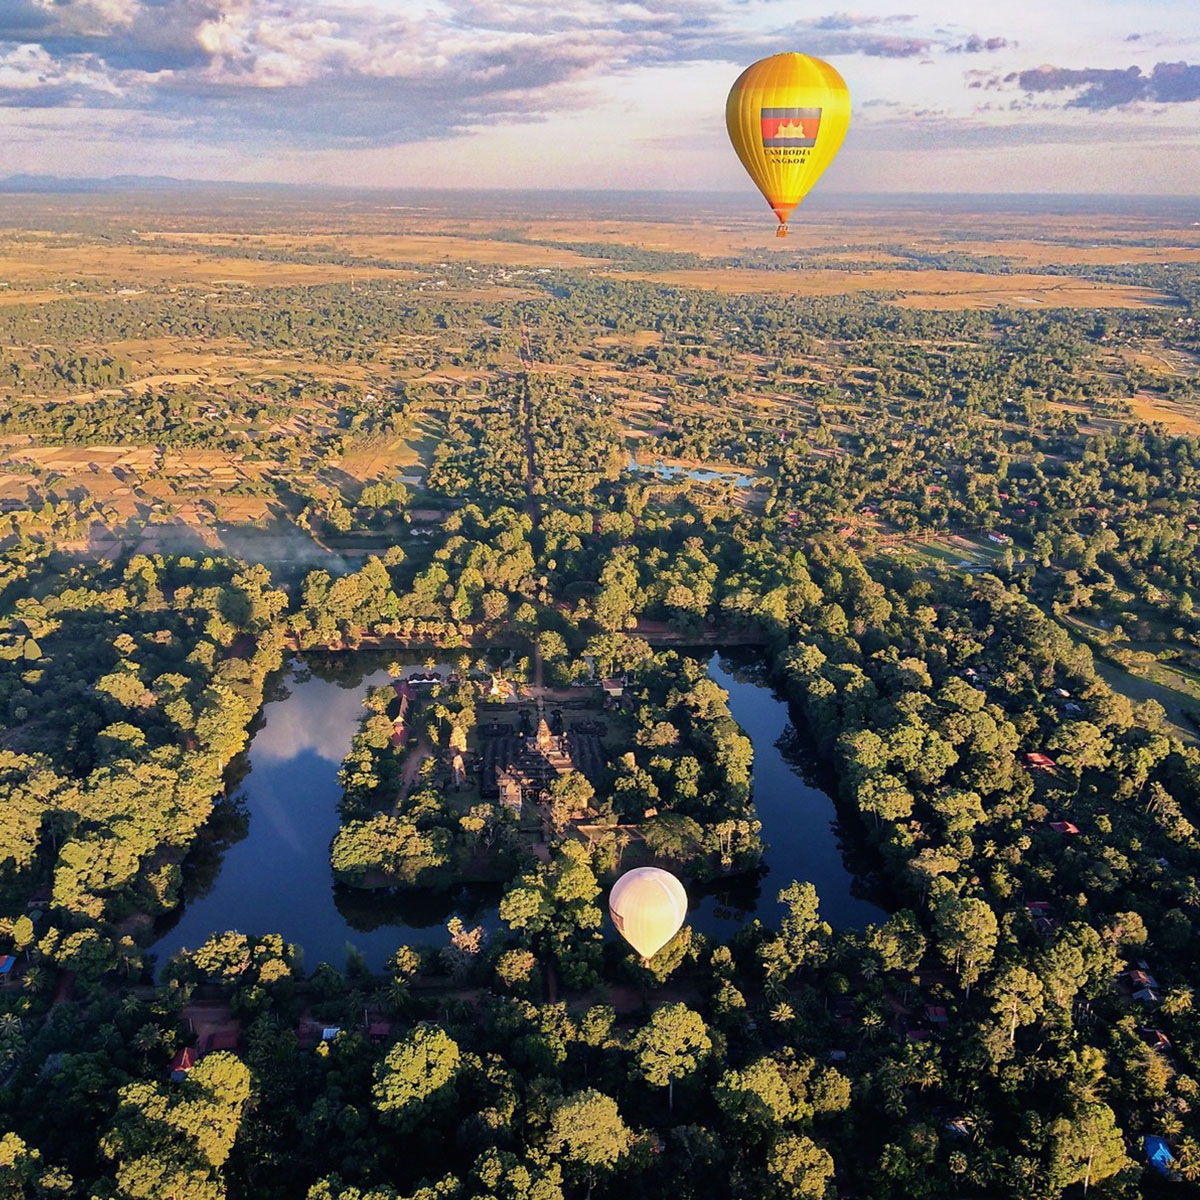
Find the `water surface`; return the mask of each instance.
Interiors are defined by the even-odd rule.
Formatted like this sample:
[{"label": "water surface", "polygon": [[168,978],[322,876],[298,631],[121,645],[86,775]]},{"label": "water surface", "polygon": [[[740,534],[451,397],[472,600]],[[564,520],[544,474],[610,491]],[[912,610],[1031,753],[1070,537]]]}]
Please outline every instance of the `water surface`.
[{"label": "water surface", "polygon": [[328,851],[340,821],[337,806],[342,793],[336,777],[364,713],[362,702],[369,688],[390,681],[386,669],[311,673],[302,667],[288,670],[264,707],[249,748],[249,769],[231,797],[248,815],[248,834],[225,851],[215,878],[199,883],[191,871],[190,887],[209,885],[204,893],[188,895],[179,917],[152,948],[162,963],[180,948],[195,949],[214,933],[231,929],[252,935],[276,933],[304,948],[307,969],[324,960],[340,967],[345,963],[347,942],[356,945],[376,968],[402,943],[446,945],[445,921],[454,913],[471,918],[482,894],[495,903],[495,890],[462,889],[449,894],[396,897],[334,886]]},{"label": "water surface", "polygon": [[831,796],[806,779],[802,754],[803,742],[792,726],[788,704],[761,679],[747,656],[740,661],[713,655],[708,668],[710,676],[728,691],[731,714],[754,745],[753,796],[766,847],[763,872],[755,887],[739,880],[704,898],[691,920],[697,929],[727,938],[735,925],[756,916],[765,924],[776,926],[784,910],[775,897],[794,880],[816,885],[822,918],[836,928],[859,928],[887,917],[880,908],[862,897],[860,884],[846,865],[835,825],[836,813]]}]

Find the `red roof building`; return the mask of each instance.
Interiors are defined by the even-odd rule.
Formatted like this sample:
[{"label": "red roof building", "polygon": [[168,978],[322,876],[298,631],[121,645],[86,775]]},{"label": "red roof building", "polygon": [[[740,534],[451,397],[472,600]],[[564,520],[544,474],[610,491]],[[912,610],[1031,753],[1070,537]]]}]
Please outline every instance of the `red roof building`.
[{"label": "red roof building", "polygon": [[200,1056],[195,1047],[191,1046],[179,1050],[170,1063],[170,1077],[172,1081],[178,1082],[184,1079],[189,1071],[195,1066]]}]

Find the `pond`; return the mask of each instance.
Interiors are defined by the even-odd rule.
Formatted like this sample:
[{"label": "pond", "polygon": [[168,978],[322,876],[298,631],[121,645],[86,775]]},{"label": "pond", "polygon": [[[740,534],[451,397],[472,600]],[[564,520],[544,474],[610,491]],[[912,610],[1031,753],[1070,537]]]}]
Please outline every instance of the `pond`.
[{"label": "pond", "polygon": [[[446,945],[445,923],[452,914],[494,928],[498,888],[460,888],[444,896],[394,896],[334,886],[327,852],[338,825],[338,771],[363,714],[362,700],[369,687],[387,682],[388,672],[364,654],[356,666],[314,667],[294,662],[274,684],[254,729],[244,775],[232,792],[235,820],[225,813],[214,825],[231,825],[235,839],[201,851],[185,870],[184,905],[167,922],[152,949],[162,963],[180,948],[196,949],[214,932],[235,929],[247,934],[277,933],[303,948],[308,969],[325,960],[342,967],[351,942],[376,969],[399,944]],[[759,878],[727,881],[700,898],[690,918],[696,929],[725,938],[754,915],[772,925],[778,918],[777,892],[795,878],[816,884],[823,917],[836,927],[860,927],[884,915],[856,893],[856,880],[844,863],[833,824],[834,807],[829,795],[804,779],[787,706],[755,673],[750,659],[736,663],[712,656],[709,674],[729,691],[732,714],[754,744],[754,795],[768,848],[765,871]]]},{"label": "pond", "polygon": [[634,456],[630,455],[627,468],[631,473],[652,474],[665,481],[672,480],[682,477],[701,483],[714,482],[731,482],[736,488],[752,488],[760,481],[756,477],[733,471],[720,471],[707,468],[690,468],[677,464],[667,464],[659,460],[651,465],[639,464]]}]

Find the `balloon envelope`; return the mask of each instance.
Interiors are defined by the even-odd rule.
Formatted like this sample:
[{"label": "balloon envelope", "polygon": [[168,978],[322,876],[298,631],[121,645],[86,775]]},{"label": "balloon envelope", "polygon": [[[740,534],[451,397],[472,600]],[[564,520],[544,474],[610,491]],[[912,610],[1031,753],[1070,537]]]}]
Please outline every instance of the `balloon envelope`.
[{"label": "balloon envelope", "polygon": [[780,235],[785,234],[788,217],[832,161],[844,139],[850,120],[850,94],[840,74],[827,62],[799,53],[782,53],[758,61],[745,70],[732,87],[726,104],[726,121],[730,139],[742,163],[780,221]]},{"label": "balloon envelope", "polygon": [[627,872],[614,884],[609,897],[610,916],[618,931],[647,961],[677,933],[686,915],[688,902],[684,887],[675,876],[660,868],[642,867]]}]

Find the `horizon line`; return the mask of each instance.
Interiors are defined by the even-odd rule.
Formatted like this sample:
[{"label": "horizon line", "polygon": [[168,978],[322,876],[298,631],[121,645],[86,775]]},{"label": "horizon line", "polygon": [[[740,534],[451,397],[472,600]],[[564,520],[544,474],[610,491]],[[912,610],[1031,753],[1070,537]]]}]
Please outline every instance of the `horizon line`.
[{"label": "horizon line", "polygon": [[[743,189],[655,188],[609,188],[549,186],[539,187],[469,187],[402,184],[355,184],[261,180],[206,179],[159,175],[122,174],[107,176],[69,176],[21,172],[0,177],[0,195],[15,195],[34,190],[50,193],[91,190],[153,190],[162,188],[240,190],[260,188],[301,192],[354,194],[437,193],[464,195],[474,194],[602,196],[609,195],[678,196],[747,197]],[[1111,192],[1050,190],[1036,191],[911,191],[827,190],[804,200],[810,206],[836,200],[945,198],[1140,200],[1157,200],[1200,203],[1200,190],[1194,193],[1129,191]]]}]

